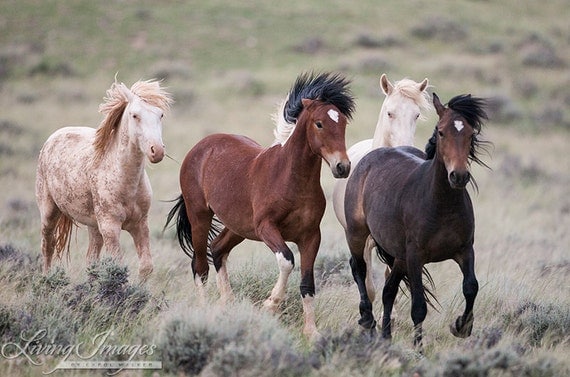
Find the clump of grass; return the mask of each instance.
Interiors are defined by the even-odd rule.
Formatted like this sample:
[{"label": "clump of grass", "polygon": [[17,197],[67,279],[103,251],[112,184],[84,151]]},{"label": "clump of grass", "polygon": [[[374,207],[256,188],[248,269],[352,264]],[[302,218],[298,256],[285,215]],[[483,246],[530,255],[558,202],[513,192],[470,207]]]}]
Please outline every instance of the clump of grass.
[{"label": "clump of grass", "polygon": [[[27,336],[40,332],[44,334],[38,343],[65,345],[73,344],[80,338],[90,338],[105,329],[113,328],[119,333],[126,333],[138,323],[137,319],[144,314],[151,296],[145,288],[128,284],[128,271],[126,267],[120,266],[111,260],[104,260],[89,267],[89,276],[87,281],[73,284],[63,268],[57,266],[48,275],[42,275],[36,272],[32,275],[29,294],[23,296],[23,300],[13,306],[0,306],[0,339],[18,340],[22,335]],[[153,307],[149,311],[151,315],[155,312]]]},{"label": "clump of grass", "polygon": [[506,326],[512,329],[515,333],[525,335],[525,337],[531,347],[544,346],[548,347],[557,345],[563,342],[568,343],[570,339],[568,335],[570,331],[570,309],[565,305],[548,304],[529,302],[523,302],[514,311],[503,315],[503,319]]},{"label": "clump of grass", "polygon": [[324,336],[315,347],[314,351],[320,362],[319,372],[328,375],[368,375],[401,376],[406,367],[416,356],[415,352],[406,351],[398,346],[384,339],[376,333],[371,333],[358,328],[351,328],[332,335]]},{"label": "clump of grass", "polygon": [[183,315],[175,314],[162,325],[158,346],[162,351],[163,368],[170,373],[198,374],[209,376],[227,375],[242,376],[302,376],[307,374],[310,369],[310,365],[302,354],[295,350],[292,336],[281,327],[275,318],[256,309],[246,302],[242,302],[223,307],[202,307],[186,309]]}]

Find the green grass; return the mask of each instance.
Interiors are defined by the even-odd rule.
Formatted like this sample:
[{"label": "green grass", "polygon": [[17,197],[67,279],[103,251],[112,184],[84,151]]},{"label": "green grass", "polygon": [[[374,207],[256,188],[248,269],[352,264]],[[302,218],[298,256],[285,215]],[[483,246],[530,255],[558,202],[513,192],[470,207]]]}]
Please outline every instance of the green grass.
[{"label": "green grass", "polygon": [[[22,331],[49,330],[44,342],[67,344],[92,341],[97,335],[113,329],[108,344],[155,345],[147,360],[163,360],[161,375],[322,376],[366,375],[405,376],[556,376],[570,374],[569,287],[570,172],[570,99],[568,95],[570,52],[566,1],[444,2],[358,1],[266,1],[116,2],[0,1],[0,284],[0,337],[2,344],[18,341]],[[311,70],[338,70],[352,78],[358,109],[347,131],[347,145],[372,136],[382,98],[378,80],[383,71],[394,81],[407,76],[418,81],[427,76],[443,102],[460,93],[499,98],[484,136],[495,144],[492,156],[486,159],[493,170],[474,168],[480,191],[472,196],[476,215],[476,270],[481,289],[475,305],[474,335],[465,340],[453,338],[448,326],[462,310],[461,273],[453,261],[429,265],[442,307],[439,313],[430,309],[424,325],[426,349],[423,357],[413,349],[409,298],[398,297],[393,344],[362,336],[358,327],[358,294],[349,269],[346,241],[330,207],[322,223],[323,240],[316,264],[316,317],[324,339],[312,346],[302,338],[302,307],[299,293],[299,253],[280,316],[272,316],[261,309],[261,302],[269,295],[278,273],[275,258],[263,244],[247,241],[237,247],[229,259],[230,278],[237,300],[225,307],[219,306],[214,271],[210,273],[207,302],[201,305],[192,280],[189,260],[180,250],[172,231],[161,232],[172,199],[178,195],[178,168],[187,150],[205,135],[216,132],[245,134],[268,146],[272,141],[271,114],[299,73]],[[40,273],[39,216],[33,192],[38,151],[48,135],[63,125],[98,125],[102,118],[96,109],[116,75],[128,85],[139,79],[161,78],[177,100],[164,122],[164,141],[172,158],[147,168],[154,191],[150,222],[155,270],[147,283],[139,287],[135,275],[139,265],[131,238],[121,235],[125,266],[105,262],[95,267],[86,265],[87,231],[81,227],[73,237],[70,263],[63,262],[47,277]],[[0,375],[34,376],[57,364],[58,358],[48,357],[43,366],[33,366],[21,358],[10,360],[0,356]],[[419,124],[415,144],[422,147],[433,129],[436,114],[429,114],[427,121]],[[329,170],[323,168],[322,181],[328,199],[334,182]],[[382,285],[383,266],[373,262],[379,298]],[[120,375],[149,376],[152,371],[122,371]],[[69,375],[102,375],[94,371],[70,371]],[[380,299],[373,304],[376,317],[382,316]]]}]

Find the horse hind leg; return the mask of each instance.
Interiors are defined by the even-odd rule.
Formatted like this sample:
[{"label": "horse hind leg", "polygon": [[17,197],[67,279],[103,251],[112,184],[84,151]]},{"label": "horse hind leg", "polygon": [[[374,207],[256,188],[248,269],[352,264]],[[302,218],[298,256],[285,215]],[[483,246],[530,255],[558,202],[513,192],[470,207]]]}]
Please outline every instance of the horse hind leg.
[{"label": "horse hind leg", "polygon": [[369,300],[372,302],[374,302],[376,296],[376,292],[374,284],[373,272],[372,267],[372,251],[376,245],[376,243],[373,238],[369,236],[366,241],[363,254],[364,259],[366,266],[366,273],[365,284]]},{"label": "horse hind leg", "polygon": [[227,271],[227,259],[231,250],[245,239],[226,229],[225,227],[220,234],[213,240],[210,247],[212,255],[213,262],[217,272],[216,277],[216,281],[220,295],[220,300],[223,305],[234,298]]},{"label": "horse hind leg", "polygon": [[48,212],[42,213],[41,228],[41,247],[43,259],[43,273],[47,274],[50,269],[56,244],[55,229],[60,216],[64,216],[54,205],[54,208]]},{"label": "horse hind leg", "polygon": [[[425,290],[422,279],[423,273],[423,267],[421,263],[410,258],[408,258],[407,264],[408,276],[410,285],[411,297],[411,315],[414,326],[414,345],[421,351],[423,347],[423,334],[422,325],[427,313],[427,304],[425,296]],[[415,255],[415,253],[408,251],[409,255]]]},{"label": "horse hind leg", "polygon": [[395,260],[391,270],[387,276],[383,290],[382,299],[383,303],[382,332],[382,337],[386,339],[392,339],[392,334],[391,330],[392,328],[392,312],[401,280],[402,280],[405,274],[405,265],[403,260]]},{"label": "horse hind leg", "polygon": [[351,222],[345,232],[346,238],[351,255],[350,260],[350,265],[353,278],[358,288],[360,296],[359,310],[360,314],[359,325],[375,334],[377,323],[374,317],[372,301],[368,292],[373,291],[375,296],[375,291],[368,289],[373,287],[367,282],[370,272],[368,271],[371,267],[371,254],[371,239],[368,229],[362,224]]}]

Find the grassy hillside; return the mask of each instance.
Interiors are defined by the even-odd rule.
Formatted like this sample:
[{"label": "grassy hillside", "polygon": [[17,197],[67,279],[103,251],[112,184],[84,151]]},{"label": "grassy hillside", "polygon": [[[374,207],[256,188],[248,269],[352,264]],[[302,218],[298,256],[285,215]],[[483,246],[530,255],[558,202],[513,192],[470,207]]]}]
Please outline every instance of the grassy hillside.
[{"label": "grassy hillside", "polygon": [[[159,375],[199,374],[206,375],[386,375],[457,376],[462,375],[541,376],[570,374],[570,294],[570,158],[567,151],[570,140],[570,36],[567,1],[382,1],[188,1],[112,1],[0,1],[0,281],[0,343],[18,342],[20,336],[45,329],[50,333],[40,344],[86,344],[99,334],[113,328],[110,344],[152,344],[156,347],[150,360],[162,360],[164,368]],[[494,98],[484,136],[495,144],[492,155],[485,159],[493,170],[474,168],[480,191],[473,194],[476,217],[476,270],[481,288],[475,307],[474,335],[465,340],[454,339],[447,328],[463,307],[460,272],[452,261],[429,266],[442,306],[439,313],[431,309],[424,325],[427,346],[423,357],[411,347],[412,330],[408,297],[399,298],[392,345],[358,336],[358,293],[348,267],[348,252],[343,233],[329,207],[322,224],[323,241],[317,262],[317,324],[325,336],[322,342],[311,347],[302,340],[298,266],[290,278],[288,298],[279,317],[269,316],[259,305],[268,295],[278,274],[275,259],[264,245],[246,241],[230,255],[230,281],[239,300],[225,308],[218,305],[213,272],[208,287],[210,301],[203,306],[197,301],[188,258],[181,252],[171,231],[161,232],[172,199],[178,195],[178,166],[188,149],[208,133],[225,132],[249,135],[266,146],[272,142],[271,114],[299,73],[309,70],[336,70],[352,78],[358,109],[347,131],[347,145],[372,136],[383,97],[377,82],[384,71],[392,81],[407,77],[420,81],[426,76],[443,102],[462,92]],[[107,261],[88,268],[85,263],[86,231],[81,228],[73,238],[71,260],[46,278],[40,274],[39,214],[35,204],[34,185],[37,154],[46,138],[61,125],[98,125],[102,117],[96,110],[115,75],[129,86],[138,79],[161,78],[177,102],[164,122],[164,140],[171,158],[147,168],[154,192],[150,223],[155,271],[145,286],[136,283],[137,257],[130,237],[123,235],[126,270]],[[38,367],[19,357],[12,360],[0,354],[0,375],[32,376],[55,366],[60,358],[47,356]],[[417,127],[416,146],[424,145],[437,117],[433,113]],[[328,198],[334,181],[328,169],[323,169],[322,181]],[[377,288],[382,288],[383,266],[375,262]],[[152,375],[151,371],[122,371],[123,375]],[[102,374],[75,370],[65,374],[78,375]],[[375,301],[375,315],[380,319],[381,301]]]}]

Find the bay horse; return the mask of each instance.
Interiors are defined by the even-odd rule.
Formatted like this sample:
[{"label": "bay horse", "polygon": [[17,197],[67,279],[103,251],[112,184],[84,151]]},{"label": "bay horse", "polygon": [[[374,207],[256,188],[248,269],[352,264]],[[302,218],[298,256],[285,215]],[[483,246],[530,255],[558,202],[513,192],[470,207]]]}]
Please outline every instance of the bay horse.
[{"label": "bay horse", "polygon": [[165,152],[162,136],[162,119],[172,102],[171,96],[154,80],[136,82],[130,89],[123,84],[115,81],[107,91],[103,103],[98,107],[104,118],[97,129],[89,127],[64,127],[53,133],[44,144],[39,154],[36,178],[36,198],[41,217],[41,242],[44,274],[50,269],[54,252],[60,259],[65,250],[69,257],[70,237],[73,226],[79,223],[87,226],[89,234],[89,244],[86,259],[90,262],[98,260],[103,246],[112,257],[121,259],[119,237],[121,229],[128,231],[133,238],[139,259],[139,275],[143,280],[153,271],[148,224],[148,215],[152,193],[150,182],[145,170],[145,158],[155,164],[162,160]]},{"label": "bay horse", "polygon": [[[428,92],[429,81],[426,77],[421,83],[405,78],[392,84],[384,72],[380,79],[380,87],[385,96],[379,114],[373,138],[360,141],[349,148],[347,152],[353,166],[356,166],[365,154],[374,149],[381,147],[394,147],[408,145],[414,145],[414,139],[416,127],[418,120],[425,120],[424,112],[432,109]],[[346,221],[344,211],[344,201],[347,179],[337,179],[334,185],[332,198],[335,215],[342,226],[346,230]],[[364,252],[364,257],[369,267],[366,272],[366,285],[369,298],[373,302],[375,298],[375,290],[370,266],[372,249],[376,246],[370,237]],[[388,266],[385,274],[389,274]]]},{"label": "bay horse", "polygon": [[434,92],[433,101],[439,119],[427,149],[428,160],[423,152],[412,147],[382,148],[371,151],[357,165],[348,181],[345,200],[345,212],[347,223],[346,236],[351,254],[350,263],[354,279],[360,292],[360,326],[374,331],[376,324],[372,310],[372,305],[365,286],[366,262],[363,257],[363,251],[367,237],[371,236],[376,244],[380,259],[390,267],[391,271],[385,282],[382,298],[383,305],[382,334],[384,338],[391,339],[391,314],[400,281],[404,280],[411,293],[411,315],[414,325],[414,344],[422,349],[422,323],[426,316],[429,290],[423,286],[422,271],[431,280],[424,264],[452,259],[458,264],[463,274],[463,292],[466,302],[464,311],[451,326],[451,332],[458,337],[466,337],[471,334],[473,323],[473,308],[478,289],[478,284],[474,270],[474,217],[472,203],[466,186],[470,181],[476,186],[470,174],[471,161],[487,166],[477,157],[485,143],[479,137],[483,122],[487,118],[484,99],[465,95],[456,96],[444,107]]},{"label": "bay horse", "polygon": [[[246,239],[264,242],[276,256],[279,268],[278,280],[264,306],[274,313],[285,296],[288,278],[294,266],[294,255],[285,242],[289,241],[297,244],[300,254],[301,281],[300,285],[304,314],[304,334],[310,338],[318,337],[313,306],[315,291],[313,268],[321,240],[320,225],[325,209],[325,199],[320,182],[322,159],[328,163],[334,177],[346,177],[350,170],[350,162],[346,154],[345,130],[356,104],[349,89],[350,81],[338,74],[328,73],[304,73],[297,78],[277,116],[289,126],[290,136],[266,149],[248,137],[224,134],[210,135],[196,144],[185,157],[180,170],[180,182],[182,193],[168,215],[165,227],[176,217],[176,231],[181,248],[191,257],[194,280],[202,297],[209,270],[208,259],[208,237],[213,238],[209,246],[212,260],[217,273],[216,279],[222,302],[233,298],[226,267],[227,258],[232,248]],[[224,227],[219,234],[211,227],[214,214]]]}]

